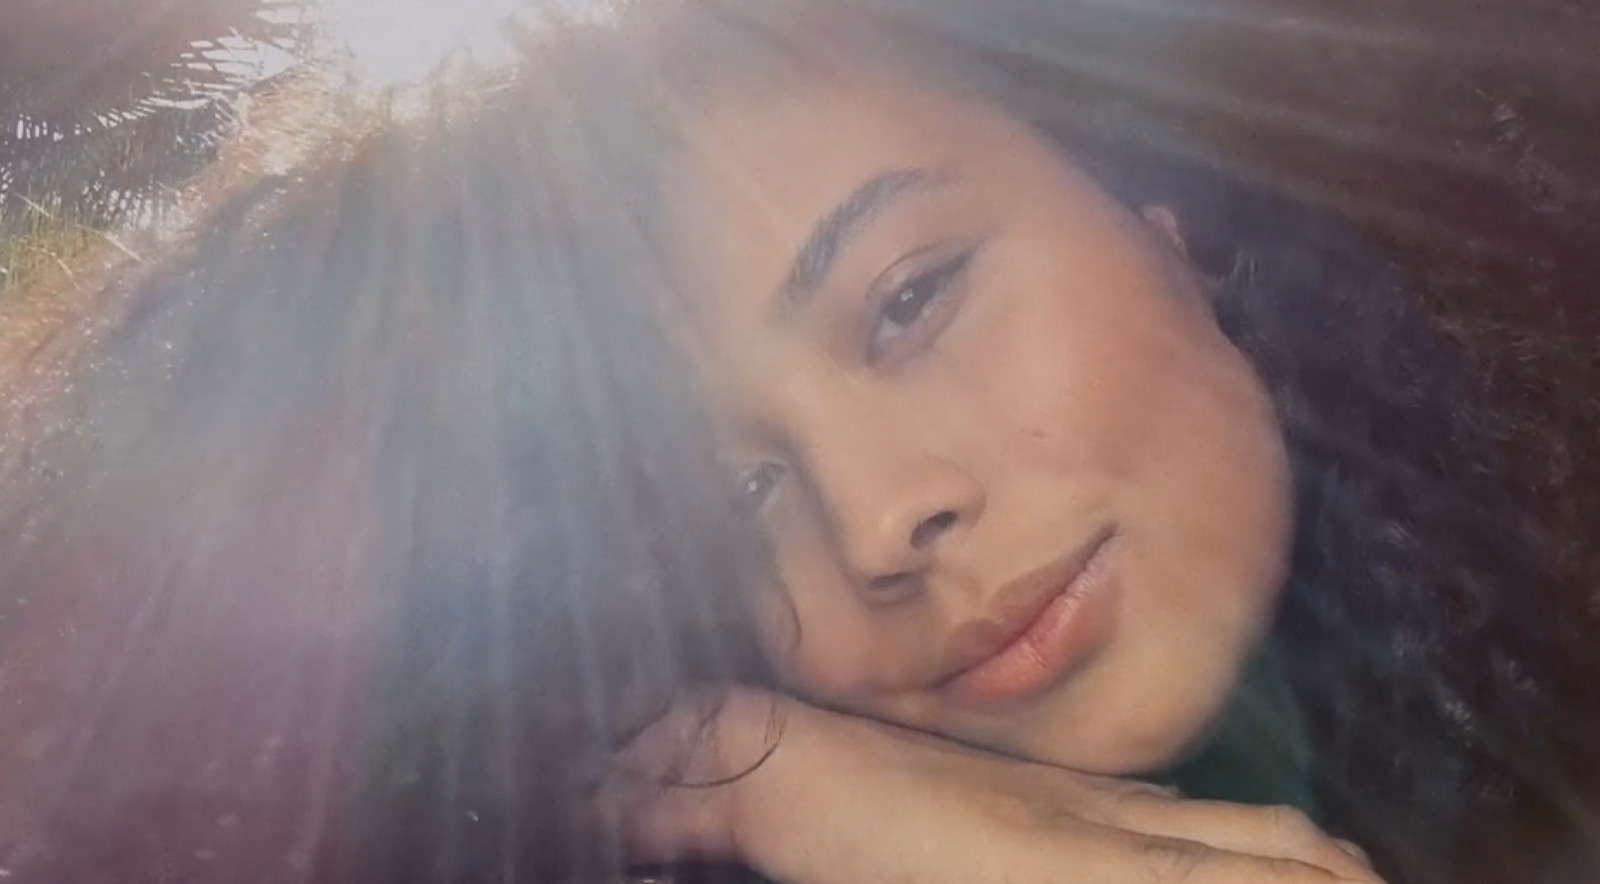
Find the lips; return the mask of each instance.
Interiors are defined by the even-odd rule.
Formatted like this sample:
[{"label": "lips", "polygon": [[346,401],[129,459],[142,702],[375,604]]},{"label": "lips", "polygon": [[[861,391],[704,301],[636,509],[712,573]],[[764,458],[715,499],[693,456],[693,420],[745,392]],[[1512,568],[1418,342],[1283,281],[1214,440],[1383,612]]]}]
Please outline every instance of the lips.
[{"label": "lips", "polygon": [[1033,695],[1057,681],[1084,660],[1109,632],[1114,611],[1111,582],[1117,537],[1113,526],[1106,526],[1069,554],[1003,587],[997,595],[997,612],[993,617],[957,628],[948,645],[945,659],[951,661],[934,687],[949,703],[984,710]]}]

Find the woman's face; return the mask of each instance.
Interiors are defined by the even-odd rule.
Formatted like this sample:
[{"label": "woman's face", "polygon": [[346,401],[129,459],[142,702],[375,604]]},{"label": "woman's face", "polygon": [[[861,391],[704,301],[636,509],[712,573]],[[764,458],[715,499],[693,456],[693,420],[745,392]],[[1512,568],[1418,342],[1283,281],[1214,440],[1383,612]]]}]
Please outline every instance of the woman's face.
[{"label": "woman's face", "polygon": [[664,196],[692,347],[707,379],[730,465],[765,523],[786,588],[762,614],[768,653],[796,691],[820,703],[1083,770],[1126,774],[1167,764],[1206,728],[1263,631],[1284,574],[1291,510],[1285,451],[1269,400],[1251,368],[1216,326],[1207,300],[1184,267],[1176,219],[1158,208],[1137,215],[1118,204],[1034,133],[988,106],[879,77],[816,81],[757,99],[724,101],[697,119]]}]

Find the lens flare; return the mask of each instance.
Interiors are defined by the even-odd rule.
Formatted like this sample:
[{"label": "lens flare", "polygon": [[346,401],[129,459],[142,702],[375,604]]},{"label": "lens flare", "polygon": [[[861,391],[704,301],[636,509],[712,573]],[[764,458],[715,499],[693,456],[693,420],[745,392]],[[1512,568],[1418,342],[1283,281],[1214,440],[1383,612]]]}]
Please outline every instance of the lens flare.
[{"label": "lens flare", "polygon": [[329,49],[348,61],[348,73],[360,88],[378,90],[415,86],[457,65],[487,68],[509,64],[514,52],[503,31],[528,5],[520,0],[323,0],[319,24]]},{"label": "lens flare", "polygon": [[538,29],[554,21],[605,19],[615,8],[608,0],[318,0],[317,23],[327,49],[344,62],[343,72],[358,89],[379,92],[402,90],[462,71],[482,71],[511,66],[517,54],[511,34]]}]

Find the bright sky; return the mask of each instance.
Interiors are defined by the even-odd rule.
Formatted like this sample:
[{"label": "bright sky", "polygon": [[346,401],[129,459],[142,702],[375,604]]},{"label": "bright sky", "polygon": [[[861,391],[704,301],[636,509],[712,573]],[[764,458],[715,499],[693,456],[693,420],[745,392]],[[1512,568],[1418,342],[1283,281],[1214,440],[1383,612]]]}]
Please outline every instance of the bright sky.
[{"label": "bright sky", "polygon": [[514,57],[512,46],[505,36],[507,26],[534,27],[547,15],[605,17],[619,0],[319,0],[323,26],[332,48],[345,54],[358,87],[376,91],[418,85],[440,70],[485,69],[511,63]]}]

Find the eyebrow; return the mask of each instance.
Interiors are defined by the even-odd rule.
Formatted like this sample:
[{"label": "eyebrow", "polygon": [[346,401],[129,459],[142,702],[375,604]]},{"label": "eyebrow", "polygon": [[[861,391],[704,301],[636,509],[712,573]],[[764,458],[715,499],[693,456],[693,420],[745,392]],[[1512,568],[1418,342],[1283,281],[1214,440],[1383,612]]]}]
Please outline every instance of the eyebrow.
[{"label": "eyebrow", "polygon": [[781,290],[780,304],[786,314],[803,307],[831,273],[834,264],[848,242],[887,208],[907,196],[938,187],[949,179],[945,174],[921,168],[898,168],[878,174],[861,184],[815,224],[793,263]]}]

